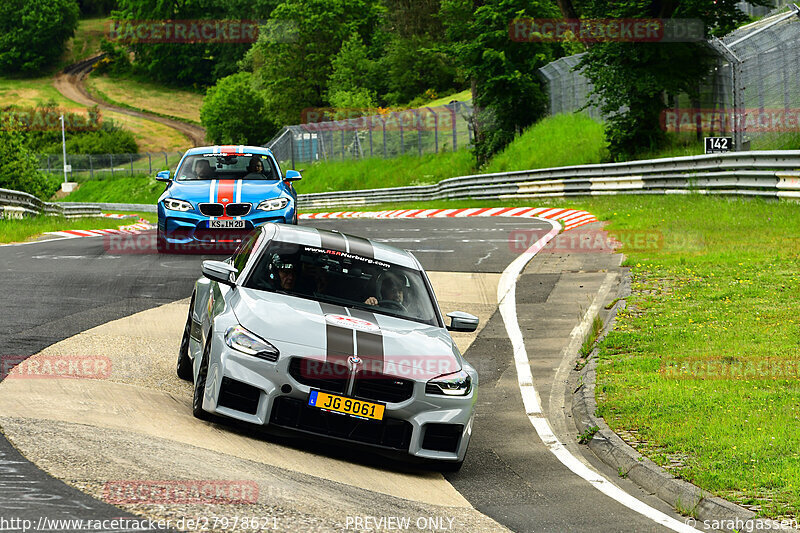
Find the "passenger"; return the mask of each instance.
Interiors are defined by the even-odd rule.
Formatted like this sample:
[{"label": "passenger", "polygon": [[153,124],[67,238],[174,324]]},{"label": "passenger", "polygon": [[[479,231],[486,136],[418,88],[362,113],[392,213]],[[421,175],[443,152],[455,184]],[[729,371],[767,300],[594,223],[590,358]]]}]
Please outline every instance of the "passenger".
[{"label": "passenger", "polygon": [[283,256],[275,254],[272,261],[271,268],[272,273],[271,277],[278,282],[278,288],[287,291],[293,291],[297,278],[297,261],[295,257],[291,256]]},{"label": "passenger", "polygon": [[198,179],[209,179],[214,176],[214,172],[208,160],[204,159],[200,159],[195,166],[195,171]]}]

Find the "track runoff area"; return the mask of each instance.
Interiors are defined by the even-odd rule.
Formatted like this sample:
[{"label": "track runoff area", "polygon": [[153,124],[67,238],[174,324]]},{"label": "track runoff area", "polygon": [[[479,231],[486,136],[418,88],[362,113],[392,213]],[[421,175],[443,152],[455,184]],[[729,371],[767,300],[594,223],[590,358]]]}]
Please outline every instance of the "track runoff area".
[{"label": "track runoff area", "polygon": [[[2,353],[44,362],[73,357],[107,363],[84,379],[4,379],[0,384],[0,421],[5,468],[0,470],[5,515],[38,525],[40,519],[142,518],[171,520],[171,528],[191,529],[175,519],[216,519],[219,530],[246,530],[245,515],[262,520],[261,529],[289,530],[558,531],[689,531],[682,518],[625,480],[617,479],[573,443],[575,431],[558,408],[565,354],[619,281],[618,257],[608,253],[577,253],[545,246],[567,229],[597,227],[591,214],[568,210],[518,208],[514,209],[412,210],[390,212],[309,214],[300,223],[364,236],[413,251],[429,272],[443,312],[464,309],[481,317],[481,327],[475,334],[453,334],[461,350],[481,373],[481,390],[473,439],[463,470],[447,475],[316,442],[267,436],[233,425],[201,422],[190,417],[190,388],[174,376],[174,360],[193,282],[199,276],[199,257],[109,253],[107,237],[58,239],[30,245],[0,247],[0,255],[9,267],[4,282],[22,297],[8,303],[9,319],[3,321]],[[148,487],[166,483],[209,483],[222,494],[234,484],[247,501],[140,501],[116,497],[113,488]]]}]

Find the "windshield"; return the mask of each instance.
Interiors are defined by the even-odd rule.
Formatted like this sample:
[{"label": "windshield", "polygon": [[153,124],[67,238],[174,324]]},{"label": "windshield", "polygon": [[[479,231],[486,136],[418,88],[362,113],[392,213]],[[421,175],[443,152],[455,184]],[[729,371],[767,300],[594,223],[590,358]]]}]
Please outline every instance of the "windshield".
[{"label": "windshield", "polygon": [[374,312],[416,321],[435,326],[439,326],[432,298],[419,271],[392,264],[339,251],[289,243],[271,242],[244,284],[245,287],[272,292],[277,292]]},{"label": "windshield", "polygon": [[274,167],[270,157],[254,154],[223,155],[217,154],[200,154],[187,156],[175,175],[178,181],[224,179],[233,179],[274,180],[279,179],[279,174]]}]

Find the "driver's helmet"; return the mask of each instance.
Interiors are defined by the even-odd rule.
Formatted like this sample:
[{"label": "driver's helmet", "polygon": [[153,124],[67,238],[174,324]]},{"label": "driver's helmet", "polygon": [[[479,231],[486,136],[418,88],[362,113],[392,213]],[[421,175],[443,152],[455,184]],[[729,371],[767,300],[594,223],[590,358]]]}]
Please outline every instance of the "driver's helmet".
[{"label": "driver's helmet", "polygon": [[277,254],[276,252],[273,256],[269,264],[270,279],[276,279],[279,270],[294,270],[296,273],[299,265],[298,257],[294,254]]}]

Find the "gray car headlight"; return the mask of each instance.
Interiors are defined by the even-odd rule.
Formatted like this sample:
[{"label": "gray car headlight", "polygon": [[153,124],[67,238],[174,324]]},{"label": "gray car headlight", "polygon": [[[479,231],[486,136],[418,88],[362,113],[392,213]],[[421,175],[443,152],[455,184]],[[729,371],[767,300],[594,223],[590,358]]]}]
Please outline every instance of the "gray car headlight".
[{"label": "gray car headlight", "polygon": [[183,212],[192,210],[193,208],[191,203],[187,201],[172,198],[168,198],[163,201],[165,208],[170,210],[183,211]]},{"label": "gray car headlight", "polygon": [[276,347],[240,326],[232,326],[227,329],[225,335],[225,341],[228,346],[236,350],[249,355],[273,361],[277,359],[279,351]]},{"label": "gray car headlight", "polygon": [[284,208],[289,204],[289,199],[285,198],[274,198],[276,199],[264,200],[258,204],[257,209],[266,211],[270,211],[279,210]]},{"label": "gray car headlight", "polygon": [[451,396],[465,396],[471,391],[471,379],[468,373],[461,369],[460,371],[435,378],[429,381],[426,387],[426,392],[432,394],[441,394]]}]

